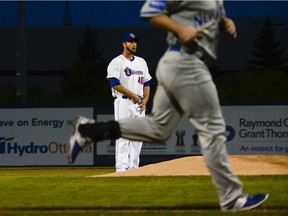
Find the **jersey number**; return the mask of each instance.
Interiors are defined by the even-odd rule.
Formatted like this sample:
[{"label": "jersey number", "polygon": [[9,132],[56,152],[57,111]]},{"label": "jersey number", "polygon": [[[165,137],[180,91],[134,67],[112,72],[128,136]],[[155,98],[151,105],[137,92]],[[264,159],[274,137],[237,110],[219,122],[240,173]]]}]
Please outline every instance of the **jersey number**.
[{"label": "jersey number", "polygon": [[139,76],[138,80],[138,84],[139,83],[143,85],[144,81],[143,83],[144,77]]}]

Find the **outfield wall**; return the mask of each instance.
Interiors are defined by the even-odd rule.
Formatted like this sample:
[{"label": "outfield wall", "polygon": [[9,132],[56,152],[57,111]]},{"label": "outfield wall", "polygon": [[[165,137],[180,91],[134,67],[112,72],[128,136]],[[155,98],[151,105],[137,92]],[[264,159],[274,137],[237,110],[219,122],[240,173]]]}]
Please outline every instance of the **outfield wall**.
[{"label": "outfield wall", "polygon": [[[100,109],[96,106],[81,107],[11,108],[4,108],[0,109],[0,114],[1,118],[0,123],[0,166],[67,166],[66,154],[68,149],[68,143],[72,130],[72,121],[75,115],[83,115],[90,118],[94,117],[98,121],[104,121],[113,119],[113,113],[110,104],[108,110],[102,104]],[[227,148],[229,155],[288,155],[288,105],[245,106],[221,106],[226,120]],[[142,165],[149,163],[156,162],[179,157],[195,155],[201,155],[201,149],[199,145],[197,134],[186,118],[183,118],[175,131],[167,142],[163,143],[144,143],[141,153],[141,157]],[[114,166],[115,142],[110,140],[100,142],[84,149],[75,162],[74,166],[92,166],[97,165]]]}]

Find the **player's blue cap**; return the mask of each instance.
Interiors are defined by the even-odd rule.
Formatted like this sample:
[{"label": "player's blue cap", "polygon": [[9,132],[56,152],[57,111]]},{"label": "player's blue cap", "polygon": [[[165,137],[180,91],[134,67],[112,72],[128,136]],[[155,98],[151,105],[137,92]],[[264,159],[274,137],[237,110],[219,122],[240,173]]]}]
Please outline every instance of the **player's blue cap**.
[{"label": "player's blue cap", "polygon": [[138,39],[133,33],[128,33],[124,35],[123,35],[122,39],[122,43],[131,41],[135,41],[138,42],[139,41],[139,37]]}]

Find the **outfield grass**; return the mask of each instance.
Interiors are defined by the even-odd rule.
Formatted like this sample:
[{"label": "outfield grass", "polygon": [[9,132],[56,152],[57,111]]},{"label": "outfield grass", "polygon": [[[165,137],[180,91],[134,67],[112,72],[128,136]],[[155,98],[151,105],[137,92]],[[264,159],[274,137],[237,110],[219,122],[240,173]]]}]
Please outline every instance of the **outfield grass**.
[{"label": "outfield grass", "polygon": [[[210,177],[205,176],[173,177],[114,177],[96,178],[86,177],[93,175],[108,172],[99,170],[94,172],[92,169],[80,172],[77,168],[72,169],[34,169],[32,170],[26,169],[19,172],[12,169],[0,169],[0,215],[21,215],[25,216],[36,215],[114,215],[196,215],[214,216],[219,215],[227,215],[232,213],[223,213],[219,211],[218,198],[216,191],[211,181]],[[270,198],[259,208],[254,211],[234,213],[232,215],[287,215],[288,211],[288,195],[287,191],[288,187],[288,175],[282,176],[242,176],[240,177],[244,184],[244,192],[254,193],[261,192],[266,192],[270,194]]]}]

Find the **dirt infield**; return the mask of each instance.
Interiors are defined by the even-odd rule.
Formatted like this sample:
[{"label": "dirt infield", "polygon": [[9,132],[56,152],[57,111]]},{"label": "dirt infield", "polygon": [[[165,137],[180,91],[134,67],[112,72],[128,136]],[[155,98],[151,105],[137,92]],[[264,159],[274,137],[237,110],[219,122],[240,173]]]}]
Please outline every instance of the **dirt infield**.
[{"label": "dirt infield", "polygon": [[[91,176],[92,177],[111,177],[134,176],[189,176],[206,175],[210,175],[205,165],[203,160],[203,156],[190,156],[168,161],[158,163],[144,166],[134,170],[130,170],[125,172],[119,173],[113,173],[101,175]],[[258,155],[253,155],[249,156],[245,155],[237,156],[233,155],[228,157],[231,165],[231,170],[237,175],[288,175],[288,156],[276,155],[272,156]]]}]

